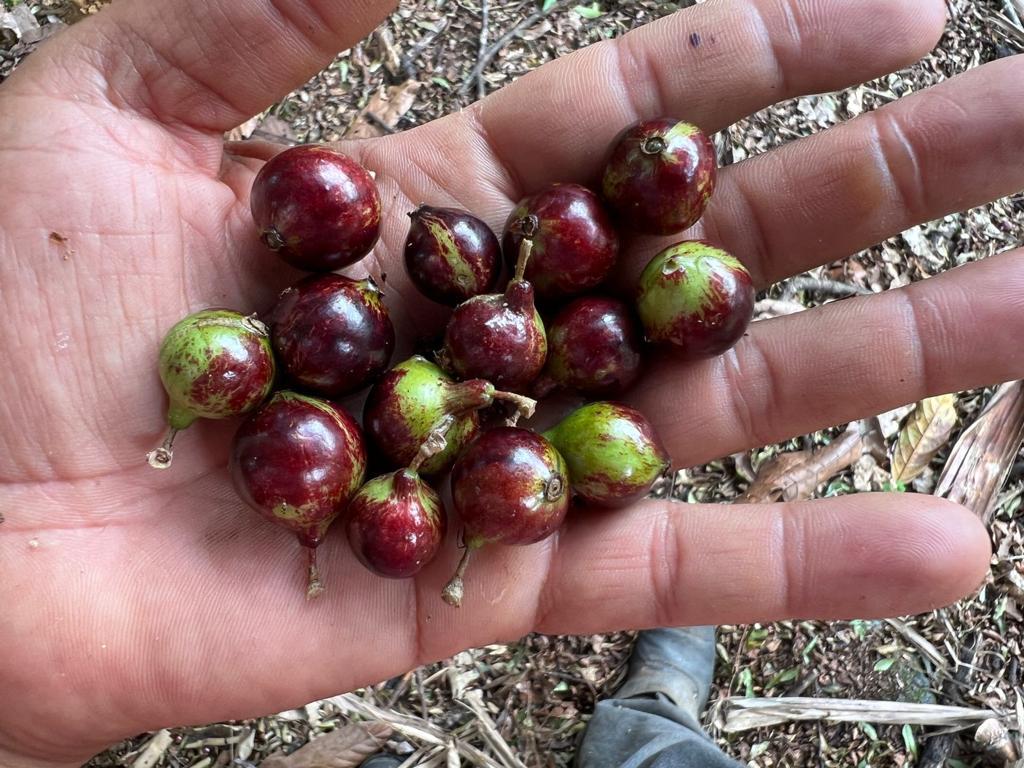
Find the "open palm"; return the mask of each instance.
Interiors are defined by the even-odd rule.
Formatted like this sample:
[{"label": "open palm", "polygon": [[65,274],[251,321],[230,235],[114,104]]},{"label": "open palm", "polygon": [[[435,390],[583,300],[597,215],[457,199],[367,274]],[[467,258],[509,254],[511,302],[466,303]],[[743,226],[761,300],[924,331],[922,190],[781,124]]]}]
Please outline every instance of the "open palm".
[{"label": "open palm", "polygon": [[[949,603],[980,583],[989,552],[985,531],[965,510],[930,497],[865,495],[801,504],[734,508],[649,502],[612,514],[575,513],[560,534],[532,548],[495,548],[476,562],[463,609],[450,609],[438,596],[458,554],[451,547],[414,582],[377,580],[358,565],[336,531],[320,549],[327,592],[320,601],[304,602],[297,543],[237,501],[224,470],[231,428],[201,423],[180,436],[174,469],[155,473],[143,460],[162,432],[164,398],[153,368],[158,340],[181,315],[210,305],[260,310],[298,276],[258,243],[248,212],[247,191],[267,147],[224,147],[221,134],[303,81],[390,10],[379,0],[123,0],[38,50],[0,91],[0,478],[0,765],[76,764],[117,737],[161,725],[240,717],[276,710],[375,681],[473,645],[538,631],[583,633],[658,625],[901,614]],[[459,204],[499,227],[516,198],[550,181],[593,181],[603,149],[619,128],[641,116],[677,114],[713,131],[781,98],[857,83],[909,63],[933,45],[945,22],[943,0],[713,0],[543,68],[469,110],[407,133],[342,147],[375,172],[386,208],[382,242],[357,269],[387,275],[387,301],[406,338],[444,319],[406,284],[398,258],[413,203]],[[656,421],[679,467],[884,410],[920,397],[1024,377],[1024,251],[991,258],[908,288],[755,325],[732,353],[694,366],[661,361],[632,397]],[[914,224],[1024,188],[1024,57],[994,63],[830,131],[726,170],[704,224],[706,234],[742,257],[761,286],[861,249]],[[658,243],[634,242],[624,258],[622,284],[631,279]]]}]

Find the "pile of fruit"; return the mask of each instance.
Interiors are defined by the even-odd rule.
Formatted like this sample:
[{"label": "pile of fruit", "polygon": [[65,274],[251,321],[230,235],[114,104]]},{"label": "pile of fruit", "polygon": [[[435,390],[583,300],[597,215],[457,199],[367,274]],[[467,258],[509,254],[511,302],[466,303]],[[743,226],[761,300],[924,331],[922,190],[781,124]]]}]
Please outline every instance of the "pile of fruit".
[{"label": "pile of fruit", "polygon": [[[264,243],[292,265],[315,273],[283,291],[265,316],[209,308],[186,317],[171,328],[160,349],[159,371],[170,401],[167,438],[148,458],[155,468],[170,466],[174,435],[198,418],[219,419],[248,414],[235,435],[229,463],[234,487],[248,506],[296,534],[307,555],[309,597],[322,592],[315,551],[334,521],[343,521],[354,554],[369,570],[388,578],[411,578],[440,552],[449,521],[435,483],[447,474],[464,554],[442,597],[458,606],[470,553],[486,545],[527,545],[543,540],[559,528],[571,505],[620,506],[645,496],[671,462],[649,421],[635,409],[614,400],[637,382],[650,346],[689,360],[722,354],[741,338],[753,315],[754,291],[750,276],[738,259],[704,241],[682,241],[655,254],[643,272],[631,302],[593,292],[607,282],[618,262],[621,231],[666,236],[688,229],[700,219],[716,185],[714,144],[695,125],[668,118],[637,123],[616,137],[604,171],[600,195],[578,184],[553,184],[520,201],[507,219],[501,243],[484,222],[463,210],[422,206],[413,212],[404,257],[410,280],[429,300],[454,307],[433,361],[418,355],[390,367],[396,335],[380,290],[372,279],[356,280],[333,273],[362,259],[378,241],[382,208],[373,176],[352,159],[325,147],[307,145],[285,150],[263,166],[252,187],[251,211]],[[532,416],[537,400],[556,390],[575,392],[586,403],[542,435],[517,423]],[[369,387],[361,426],[336,400]],[[506,265],[513,273],[503,292],[493,292]],[[390,471],[366,481],[368,463]]]}]

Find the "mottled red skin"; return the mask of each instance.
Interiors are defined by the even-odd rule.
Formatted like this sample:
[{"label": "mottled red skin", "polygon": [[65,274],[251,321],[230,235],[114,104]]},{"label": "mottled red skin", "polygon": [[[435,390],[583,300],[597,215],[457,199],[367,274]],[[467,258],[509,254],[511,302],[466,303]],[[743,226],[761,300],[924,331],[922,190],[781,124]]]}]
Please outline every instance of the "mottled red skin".
[{"label": "mottled red skin", "polygon": [[[425,296],[438,303],[454,306],[470,298],[493,290],[501,269],[501,250],[497,238],[485,222],[467,212],[456,209],[421,206],[409,215],[412,221],[404,252],[405,266],[412,282]],[[449,261],[442,254],[442,244],[427,225],[428,221],[447,230],[457,247],[459,256],[465,268],[473,277],[468,283],[457,275]]]},{"label": "mottled red skin", "polygon": [[226,404],[225,416],[245,413],[253,409],[267,396],[268,385],[275,377],[276,368],[272,359],[258,336],[239,334],[236,345],[223,348],[221,353],[208,360],[206,370],[194,380],[189,394],[194,403],[207,407],[212,403]]},{"label": "mottled red skin", "polygon": [[532,235],[533,250],[525,271],[525,278],[535,286],[538,297],[547,300],[578,294],[595,287],[604,281],[616,263],[619,252],[619,239],[611,218],[597,195],[585,187],[574,184],[553,184],[545,189],[520,201],[506,222],[502,244],[506,260],[513,268],[520,252],[522,220],[531,216],[537,217],[537,231]]},{"label": "mottled red skin", "polygon": [[372,382],[388,367],[395,344],[394,327],[374,285],[367,281],[356,281],[343,276],[331,274],[311,276],[284,290],[268,317],[273,347],[279,363],[291,381],[304,390],[327,397],[339,397],[356,391]]},{"label": "mottled red skin", "polygon": [[[410,431],[405,409],[415,407],[416,403],[403,403],[396,393],[397,384],[407,372],[393,369],[383,375],[370,391],[364,407],[363,418],[364,430],[372,453],[390,467],[409,465],[420,450],[422,441]],[[466,434],[466,443],[471,442],[479,430],[480,416],[474,408],[484,407],[485,402],[482,395],[476,403],[471,396],[466,396],[459,409],[454,407],[459,404],[453,402],[453,411],[460,413],[459,420],[468,422],[474,426]],[[485,381],[462,382],[460,386],[467,384],[482,391]],[[450,468],[445,466],[437,468],[436,474]]]},{"label": "mottled red skin", "polygon": [[250,203],[252,214],[263,241],[289,263],[301,269],[327,272],[339,269],[358,261],[370,251],[380,235],[381,203],[375,182],[367,170],[350,157],[321,146],[304,145],[284,150],[266,163],[257,175],[252,188]]},{"label": "mottled red skin", "polygon": [[482,433],[454,464],[451,479],[453,505],[464,526],[466,545],[474,547],[490,543],[510,545],[528,545],[546,538],[561,525],[568,509],[570,496],[567,473],[559,470],[553,459],[561,460],[553,446],[542,436],[524,428],[498,427]]},{"label": "mottled red skin", "polygon": [[395,494],[384,501],[376,501],[357,493],[347,511],[347,535],[353,551],[362,564],[376,574],[388,578],[408,578],[413,576],[435,557],[443,541],[447,526],[440,500],[432,489],[440,514],[432,514],[419,500],[416,488],[418,475],[407,470],[394,472]]},{"label": "mottled red skin", "polygon": [[491,382],[500,389],[523,392],[542,370],[547,356],[546,336],[542,324],[538,326],[534,313],[533,288],[527,281],[512,281],[505,294],[492,294],[475,297],[459,305],[453,313],[446,328],[442,357],[444,365],[462,379],[480,378]]},{"label": "mottled red skin", "polygon": [[[366,465],[366,450],[357,422],[338,406],[322,403],[329,412],[292,397],[286,392],[278,392],[242,424],[235,435],[230,458],[230,470],[235,489],[245,503],[268,519],[294,532],[305,547],[316,548],[327,529],[363,481]],[[283,503],[302,510],[302,514],[294,518],[282,518],[274,514],[274,507]]]},{"label": "mottled red skin", "polygon": [[588,396],[601,397],[620,394],[628,389],[637,379],[641,371],[643,343],[640,325],[629,305],[620,300],[608,297],[586,296],[574,300],[558,314],[548,329],[548,359],[544,379],[559,387],[577,391]]},{"label": "mottled red skin", "polygon": [[[707,135],[699,131],[691,137],[677,137],[670,141],[662,154],[646,154],[639,148],[649,139],[665,136],[667,131],[682,121],[666,118],[639,122],[622,132],[616,140],[606,167],[603,184],[603,196],[619,220],[630,229],[651,235],[668,235],[688,229],[700,219],[714,191],[717,178],[717,160],[714,144]],[[666,162],[666,154],[676,158],[678,162]],[[621,179],[619,184],[610,183],[612,178]]]}]

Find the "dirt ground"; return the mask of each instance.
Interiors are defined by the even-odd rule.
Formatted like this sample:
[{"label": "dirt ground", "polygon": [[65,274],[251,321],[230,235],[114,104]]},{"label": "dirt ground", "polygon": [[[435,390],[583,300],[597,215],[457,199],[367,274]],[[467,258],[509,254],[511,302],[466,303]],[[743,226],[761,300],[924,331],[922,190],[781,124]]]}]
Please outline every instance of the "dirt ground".
[{"label": "dirt ground", "polygon": [[[1018,515],[1024,493],[1024,451],[1018,454],[990,524],[996,554],[990,580],[973,598],[932,614],[883,621],[801,622],[719,627],[718,667],[705,723],[726,752],[755,766],[909,766],[938,744],[924,727],[798,723],[728,735],[721,729],[724,700],[732,696],[814,696],[955,704],[1024,714],[1021,680],[1021,602],[1024,598],[1024,533]],[[510,766],[504,747],[530,767],[568,766],[594,703],[614,690],[626,669],[631,633],[582,637],[529,636],[514,644],[479,648],[344,697],[256,720],[170,730],[154,765],[197,768],[259,765],[268,754],[287,752],[352,722],[380,720],[398,728],[389,737],[390,748],[410,757],[409,765],[445,765],[448,736],[478,748],[463,764]],[[616,35],[690,4],[640,0],[586,4],[555,2],[545,15],[537,1],[421,0],[406,3],[364,43],[340,54],[328,68],[265,113],[235,130],[234,135],[290,141],[325,141],[408,129],[457,109],[561,54]],[[997,17],[1011,7],[1002,0],[948,0],[954,20],[934,54],[909,69],[854,89],[785,102],[737,124],[717,137],[723,163],[733,163],[826,128],[993,59],[1024,50],[1024,33],[1015,37]],[[760,317],[809,308],[859,292],[875,292],[902,285],[1021,244],[1024,234],[1024,194],[917,227],[876,247],[775,286],[760,297]],[[954,400],[958,423],[921,475],[905,488],[893,482],[889,459],[861,451],[816,484],[817,496],[896,488],[931,494],[952,445],[979,414],[993,390],[959,393]],[[655,491],[681,501],[729,501],[745,493],[758,467],[778,453],[828,445],[842,434],[842,426],[677,473]],[[98,9],[102,4],[56,0],[30,5],[44,37]],[[94,758],[90,767],[132,766],[154,735],[141,734]],[[0,42],[0,79],[35,46],[7,37]],[[979,765],[969,729],[955,743],[950,767]],[[880,417],[877,427],[891,447],[911,406]],[[976,645],[971,674],[955,677],[963,647]],[[486,7],[487,28],[481,45],[481,18]]]}]

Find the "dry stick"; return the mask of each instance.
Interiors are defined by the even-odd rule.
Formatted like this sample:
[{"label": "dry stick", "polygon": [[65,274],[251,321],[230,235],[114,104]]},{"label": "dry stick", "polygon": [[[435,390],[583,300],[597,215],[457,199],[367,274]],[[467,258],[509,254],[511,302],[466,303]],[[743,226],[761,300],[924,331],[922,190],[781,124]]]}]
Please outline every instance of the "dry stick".
[{"label": "dry stick", "polygon": [[463,82],[459,92],[461,96],[465,96],[474,82],[481,78],[483,71],[498,52],[510,41],[524,30],[529,28],[551,13],[568,5],[571,0],[559,0],[546,11],[542,9],[532,13],[496,40],[494,44],[479,56],[477,63],[468,78]]},{"label": "dry stick", "polygon": [[1018,45],[1024,45],[1024,30],[1005,17],[997,13],[991,16],[989,20],[1000,29]]},{"label": "dry stick", "polygon": [[1004,6],[1008,19],[1024,32],[1024,24],[1022,24],[1021,17],[1024,16],[1024,0],[1004,0]]},{"label": "dry stick", "polygon": [[[481,0],[481,25],[479,41],[478,58],[484,55],[486,51],[487,40],[489,28],[489,5],[488,0]],[[476,73],[477,95],[477,99],[482,99],[485,94],[485,86],[482,69]]]}]

